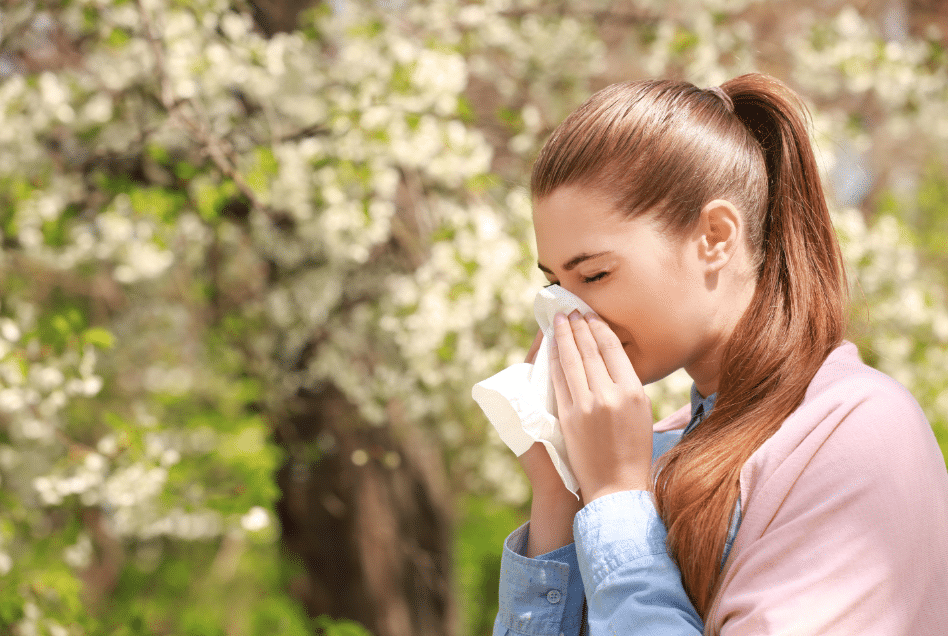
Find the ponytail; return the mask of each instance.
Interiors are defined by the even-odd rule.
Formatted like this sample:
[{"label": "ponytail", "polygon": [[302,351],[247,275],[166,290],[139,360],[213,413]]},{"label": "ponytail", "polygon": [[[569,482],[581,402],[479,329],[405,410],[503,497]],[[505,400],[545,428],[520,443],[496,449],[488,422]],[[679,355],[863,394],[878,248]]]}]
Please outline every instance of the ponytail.
[{"label": "ponytail", "polygon": [[705,421],[662,457],[656,466],[655,497],[659,513],[667,526],[669,550],[676,556],[686,590],[700,615],[706,620],[721,577],[723,551],[735,505],[740,497],[740,471],[748,459],[802,402],[807,387],[830,352],[841,342],[844,333],[847,289],[840,251],[826,204],[804,116],[806,110],[796,96],[780,82],[761,75],[750,74],[728,81],[720,87],[733,104],[733,115],[745,126],[763,152],[767,178],[767,203],[761,225],[761,240],[758,255],[758,281],[752,301],[732,334],[724,352],[719,387],[714,409]]}]

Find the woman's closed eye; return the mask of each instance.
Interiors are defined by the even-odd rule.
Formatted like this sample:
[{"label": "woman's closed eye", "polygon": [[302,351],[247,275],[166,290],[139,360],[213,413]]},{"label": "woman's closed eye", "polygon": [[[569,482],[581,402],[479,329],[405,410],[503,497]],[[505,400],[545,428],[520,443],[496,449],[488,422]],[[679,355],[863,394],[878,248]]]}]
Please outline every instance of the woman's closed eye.
[{"label": "woman's closed eye", "polygon": [[[612,272],[604,271],[591,276],[585,276],[581,277],[582,283],[593,283],[603,279]],[[560,285],[559,281],[552,281],[547,283],[544,287],[549,287],[555,285]]]},{"label": "woman's closed eye", "polygon": [[592,283],[600,280],[608,276],[610,272],[606,271],[605,272],[601,272],[592,276],[585,277],[587,276],[582,277],[582,282],[587,283]]}]

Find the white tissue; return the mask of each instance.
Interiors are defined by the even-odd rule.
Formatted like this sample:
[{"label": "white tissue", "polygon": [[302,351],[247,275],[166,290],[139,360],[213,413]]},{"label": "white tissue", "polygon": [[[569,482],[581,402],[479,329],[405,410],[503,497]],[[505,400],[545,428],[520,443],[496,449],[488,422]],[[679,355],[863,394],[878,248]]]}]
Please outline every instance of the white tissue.
[{"label": "white tissue", "polygon": [[570,467],[557,413],[555,396],[549,372],[550,344],[553,338],[553,317],[558,311],[567,315],[574,310],[584,313],[592,311],[583,301],[558,285],[553,285],[540,290],[534,301],[534,311],[538,324],[544,335],[534,363],[521,363],[513,365],[493,376],[476,384],[472,390],[472,396],[484,412],[506,445],[519,457],[538,440],[543,444],[564,484],[578,499],[578,485]]}]

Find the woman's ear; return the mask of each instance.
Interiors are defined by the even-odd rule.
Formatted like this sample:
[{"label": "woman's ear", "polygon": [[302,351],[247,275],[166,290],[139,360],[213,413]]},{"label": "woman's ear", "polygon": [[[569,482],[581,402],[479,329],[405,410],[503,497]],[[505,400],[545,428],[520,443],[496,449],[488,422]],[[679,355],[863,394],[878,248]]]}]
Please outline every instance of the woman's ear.
[{"label": "woman's ear", "polygon": [[718,272],[728,264],[736,253],[743,239],[743,219],[741,213],[731,202],[721,199],[717,199],[708,203],[701,209],[699,220],[699,257],[705,264],[709,272]]}]

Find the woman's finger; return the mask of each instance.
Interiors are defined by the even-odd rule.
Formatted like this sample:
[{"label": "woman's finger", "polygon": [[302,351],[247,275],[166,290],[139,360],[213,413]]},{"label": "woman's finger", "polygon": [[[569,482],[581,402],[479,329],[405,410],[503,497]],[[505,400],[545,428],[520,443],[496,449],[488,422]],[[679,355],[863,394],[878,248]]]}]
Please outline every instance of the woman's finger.
[{"label": "woman's finger", "polygon": [[556,338],[551,339],[550,348],[550,376],[554,390],[557,409],[557,413],[561,415],[572,405],[572,397],[561,364]]},{"label": "woman's finger", "polygon": [[530,363],[534,363],[537,354],[540,348],[542,342],[543,336],[543,331],[539,329],[525,359],[525,362]]},{"label": "woman's finger", "polygon": [[589,322],[577,311],[569,315],[576,347],[582,360],[587,379],[587,383],[591,390],[595,391],[597,387],[604,387],[614,383],[612,378],[603,359],[599,344],[591,331]]},{"label": "woman's finger", "polygon": [[641,388],[641,383],[628,357],[620,340],[608,325],[600,318],[592,313],[587,313],[585,316],[590,332],[596,343],[606,369],[613,382],[617,384],[627,384],[634,388]]},{"label": "woman's finger", "polygon": [[557,313],[554,317],[554,336],[556,340],[559,361],[571,398],[572,402],[581,402],[589,392],[586,374],[581,356],[576,346],[570,321],[561,313]]}]

